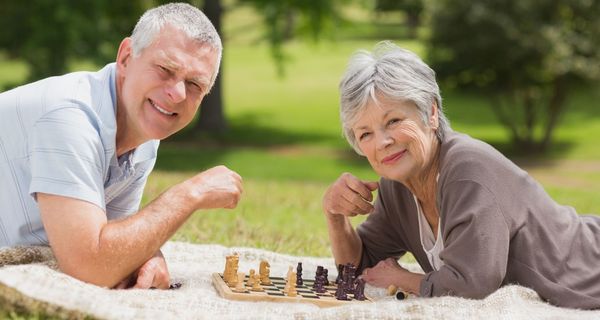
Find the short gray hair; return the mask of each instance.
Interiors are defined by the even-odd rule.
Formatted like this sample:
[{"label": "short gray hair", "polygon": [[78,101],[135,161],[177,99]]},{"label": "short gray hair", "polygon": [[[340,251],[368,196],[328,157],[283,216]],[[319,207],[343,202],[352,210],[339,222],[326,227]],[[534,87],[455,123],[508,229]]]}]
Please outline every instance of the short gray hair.
[{"label": "short gray hair", "polygon": [[169,3],[148,10],[141,16],[134,29],[131,36],[132,46],[132,55],[137,56],[147,47],[153,42],[156,36],[166,24],[168,24],[183,31],[189,37],[197,41],[208,45],[216,50],[218,55],[216,68],[210,83],[211,88],[213,85],[219,69],[222,53],[222,45],[221,40],[216,30],[211,22],[198,8],[186,3]]},{"label": "short gray hair", "polygon": [[352,129],[358,115],[367,105],[371,101],[377,103],[376,95],[380,94],[394,101],[410,101],[416,105],[425,124],[429,125],[427,120],[430,116],[432,103],[437,103],[439,125],[436,131],[437,138],[441,141],[446,133],[451,130],[449,122],[442,110],[442,101],[434,71],[415,54],[388,41],[384,41],[377,44],[372,52],[362,50],[355,53],[349,63],[339,86],[340,94],[340,116],[344,136],[358,154],[362,155]]}]

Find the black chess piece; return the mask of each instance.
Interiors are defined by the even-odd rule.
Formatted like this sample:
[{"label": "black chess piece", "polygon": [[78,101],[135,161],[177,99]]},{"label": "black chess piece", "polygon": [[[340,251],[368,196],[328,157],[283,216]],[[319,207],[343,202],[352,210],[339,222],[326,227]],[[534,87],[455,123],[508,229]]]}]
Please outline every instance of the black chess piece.
[{"label": "black chess piece", "polygon": [[324,287],[324,278],[322,274],[320,274],[315,278],[314,287],[314,291],[318,293],[324,293],[327,291]]},{"label": "black chess piece", "polygon": [[354,297],[357,301],[358,300],[362,301],[366,299],[364,293],[365,283],[366,283],[364,279],[361,277],[360,277],[355,280]]},{"label": "black chess piece", "polygon": [[343,264],[338,264],[338,268],[337,266],[338,271],[338,275],[337,275],[335,283],[339,286],[342,281],[343,276],[344,266]]},{"label": "black chess piece", "polygon": [[335,296],[337,300],[350,300],[347,295],[346,289],[347,285],[344,281],[343,278],[342,280],[338,285],[337,289],[335,293]]},{"label": "black chess piece", "polygon": [[318,276],[322,276],[324,271],[324,267],[322,266],[317,266],[315,277],[315,282],[313,284],[313,288],[315,288],[317,284],[317,279],[320,277]]},{"label": "black chess piece", "polygon": [[348,263],[344,266],[343,277],[343,281],[346,285],[345,290],[346,293],[353,294],[354,292],[354,282],[356,277],[355,272],[356,274],[356,268],[353,264],[349,263]]},{"label": "black chess piece", "polygon": [[325,286],[329,286],[330,284],[328,278],[328,269],[324,268],[323,273],[324,280],[324,284]]},{"label": "black chess piece", "polygon": [[298,287],[303,285],[302,272],[303,268],[302,267],[302,262],[298,262],[297,269],[297,277],[296,284]]},{"label": "black chess piece", "polygon": [[406,293],[402,291],[398,291],[396,294],[396,299],[399,300],[403,300],[407,298],[407,294]]}]

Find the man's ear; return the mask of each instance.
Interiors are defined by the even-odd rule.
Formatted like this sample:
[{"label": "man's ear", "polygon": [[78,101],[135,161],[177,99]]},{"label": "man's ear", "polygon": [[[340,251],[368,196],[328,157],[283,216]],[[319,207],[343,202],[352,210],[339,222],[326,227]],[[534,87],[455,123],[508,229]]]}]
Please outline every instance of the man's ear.
[{"label": "man's ear", "polygon": [[116,60],[117,67],[118,68],[116,69],[121,71],[125,68],[126,68],[129,62],[132,55],[131,37],[128,37],[123,39],[119,47]]}]

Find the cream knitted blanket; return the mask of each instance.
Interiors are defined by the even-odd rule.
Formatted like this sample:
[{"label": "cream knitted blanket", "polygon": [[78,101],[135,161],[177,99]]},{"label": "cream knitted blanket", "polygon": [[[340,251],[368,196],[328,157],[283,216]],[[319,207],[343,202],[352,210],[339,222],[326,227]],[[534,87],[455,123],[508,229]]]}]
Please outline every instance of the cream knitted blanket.
[{"label": "cream knitted blanket", "polygon": [[[221,298],[213,287],[211,281],[211,273],[224,271],[225,256],[237,251],[240,255],[239,270],[257,269],[260,259],[266,259],[271,263],[271,276],[283,276],[289,267],[302,262],[306,277],[310,277],[319,264],[331,270],[330,277],[336,277],[332,258],[297,257],[251,248],[229,248],[217,245],[200,245],[176,242],[168,242],[163,248],[173,281],[182,282],[182,288],[175,290],[111,290],[84,283],[58,272],[50,250],[44,247],[4,248],[0,252],[0,291],[3,306],[67,318],[136,319],[472,319],[600,319],[600,311],[586,311],[558,308],[541,301],[535,292],[527,288],[516,286],[503,287],[483,300],[473,300],[451,297],[422,299],[418,298],[400,301],[385,296],[384,290],[367,286],[367,294],[376,298],[374,303],[349,305],[322,309],[312,304],[298,303],[251,302],[232,301]],[[406,266],[415,270],[416,265]]]}]

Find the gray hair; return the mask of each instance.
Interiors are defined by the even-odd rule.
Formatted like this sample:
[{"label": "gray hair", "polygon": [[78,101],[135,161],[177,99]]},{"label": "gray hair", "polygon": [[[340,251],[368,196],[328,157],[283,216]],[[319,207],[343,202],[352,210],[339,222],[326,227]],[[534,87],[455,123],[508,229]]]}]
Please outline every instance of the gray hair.
[{"label": "gray hair", "polygon": [[222,45],[221,40],[216,30],[208,18],[198,8],[186,3],[169,3],[148,10],[141,16],[134,29],[131,36],[132,46],[132,55],[137,56],[147,47],[153,42],[156,36],[166,24],[168,24],[184,32],[189,37],[197,41],[208,45],[216,50],[218,55],[216,68],[211,81],[210,86],[212,87],[218,73],[222,54]]},{"label": "gray hair", "polygon": [[410,101],[416,105],[424,123],[428,125],[433,103],[437,104],[439,125],[436,131],[437,138],[441,141],[446,133],[451,130],[449,122],[442,110],[442,101],[434,71],[415,54],[388,41],[384,41],[377,44],[372,52],[362,50],[355,53],[349,63],[339,86],[340,94],[340,117],[342,124],[344,136],[357,153],[362,155],[352,129],[358,115],[367,105],[371,101],[378,103],[376,95],[380,94],[394,101]]}]

